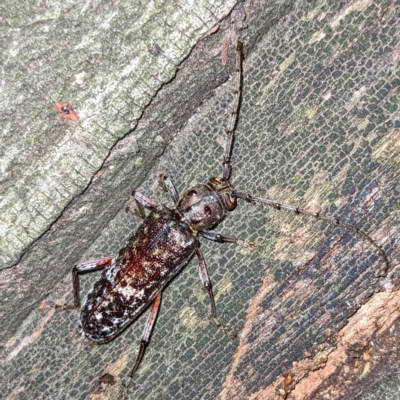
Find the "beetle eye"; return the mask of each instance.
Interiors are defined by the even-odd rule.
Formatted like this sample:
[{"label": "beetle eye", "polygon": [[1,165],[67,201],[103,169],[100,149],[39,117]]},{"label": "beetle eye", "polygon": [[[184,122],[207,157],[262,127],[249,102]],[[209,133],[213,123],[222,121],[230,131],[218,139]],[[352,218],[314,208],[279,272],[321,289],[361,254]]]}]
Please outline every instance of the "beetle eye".
[{"label": "beetle eye", "polygon": [[204,212],[207,217],[211,215],[212,213],[211,208],[209,206],[205,206],[204,208]]},{"label": "beetle eye", "polygon": [[190,190],[187,194],[187,196],[191,197],[197,195],[197,191],[195,190]]}]

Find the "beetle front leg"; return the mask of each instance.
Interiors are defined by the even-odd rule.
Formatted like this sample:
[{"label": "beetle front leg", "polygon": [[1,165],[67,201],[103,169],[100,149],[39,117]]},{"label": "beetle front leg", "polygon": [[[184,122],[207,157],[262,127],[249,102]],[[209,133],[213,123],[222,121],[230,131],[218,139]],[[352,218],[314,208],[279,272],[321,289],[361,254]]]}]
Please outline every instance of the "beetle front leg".
[{"label": "beetle front leg", "polygon": [[150,199],[138,192],[135,191],[131,194],[134,198],[135,204],[135,208],[133,209],[129,206],[126,207],[125,210],[127,213],[131,213],[131,214],[144,220],[146,218],[146,214],[144,208],[144,207],[148,208],[152,210],[156,208],[157,208],[157,204]]},{"label": "beetle front leg", "polygon": [[219,232],[208,230],[209,231],[205,231],[199,232],[200,235],[205,238],[211,240],[221,243],[236,243],[240,240],[239,239],[235,237],[225,236],[221,235]]},{"label": "beetle front leg", "polygon": [[144,220],[146,218],[146,214],[143,205],[140,203],[135,199],[134,200],[135,204],[134,208],[127,206],[125,209],[126,213],[129,213],[139,218]]},{"label": "beetle front leg", "polygon": [[163,174],[159,174],[159,183],[164,192],[168,192],[174,203],[175,204],[179,201],[179,197],[178,193],[173,183],[169,177]]},{"label": "beetle front leg", "polygon": [[153,209],[157,208],[157,204],[150,199],[138,192],[134,191],[132,194],[132,195],[136,201],[144,207],[146,208]]},{"label": "beetle front leg", "polygon": [[221,243],[237,243],[237,244],[242,246],[243,247],[248,247],[252,248],[261,249],[261,246],[260,246],[253,242],[249,242],[248,240],[244,240],[234,237],[221,235],[219,232],[208,230],[209,231],[205,231],[199,232],[200,235],[205,238],[211,240]]},{"label": "beetle front leg", "polygon": [[72,271],[72,279],[73,289],[74,303],[71,305],[56,305],[55,308],[68,309],[75,309],[80,308],[79,285],[79,274],[82,273],[92,272],[103,268],[109,266],[112,262],[114,258],[112,257],[105,257],[97,259],[91,260],[75,265]]}]

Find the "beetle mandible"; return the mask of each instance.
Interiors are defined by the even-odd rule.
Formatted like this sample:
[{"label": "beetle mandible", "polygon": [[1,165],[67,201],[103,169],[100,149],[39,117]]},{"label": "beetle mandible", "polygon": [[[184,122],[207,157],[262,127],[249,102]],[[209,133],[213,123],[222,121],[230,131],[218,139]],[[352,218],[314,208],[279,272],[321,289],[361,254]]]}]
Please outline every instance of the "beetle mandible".
[{"label": "beetle mandible", "polygon": [[[174,208],[160,206],[138,192],[132,192],[137,206],[137,213],[144,221],[137,231],[115,257],[106,257],[81,263],[75,266],[72,271],[73,279],[74,304],[61,308],[80,308],[79,287],[79,274],[105,268],[101,276],[87,296],[80,313],[80,321],[85,337],[96,344],[102,344],[110,341],[120,333],[152,303],[151,310],[142,335],[138,356],[129,376],[133,377],[141,362],[152,331],[161,302],[162,291],[167,283],[184,267],[194,254],[197,258],[201,281],[207,290],[211,304],[211,316],[216,319],[215,305],[211,282],[208,276],[205,262],[199,248],[198,236],[215,241],[235,243],[241,242],[239,238],[222,235],[212,229],[222,221],[228,212],[234,210],[238,199],[269,206],[279,210],[285,210],[327,221],[334,224],[343,226],[362,236],[378,250],[388,268],[389,262],[385,252],[369,235],[352,225],[333,217],[301,209],[236,191],[230,183],[232,145],[240,102],[242,81],[242,43],[238,41],[236,54],[235,91],[231,117],[227,132],[227,138],[223,161],[221,178],[212,177],[206,184],[198,184],[179,197],[174,185],[168,177],[162,176],[162,183],[174,202]],[[150,209],[151,213],[146,217],[144,207]],[[247,244],[256,247],[254,243]]]}]

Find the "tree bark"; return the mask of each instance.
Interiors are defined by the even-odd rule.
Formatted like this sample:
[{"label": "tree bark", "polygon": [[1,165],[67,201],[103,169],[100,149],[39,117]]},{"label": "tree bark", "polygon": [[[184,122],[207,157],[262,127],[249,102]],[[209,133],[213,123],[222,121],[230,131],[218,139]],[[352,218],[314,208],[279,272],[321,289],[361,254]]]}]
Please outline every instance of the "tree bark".
[{"label": "tree bark", "polygon": [[[144,10],[139,4],[99,5],[90,12],[91,25],[69,17],[75,9],[37,19],[29,10],[31,35],[17,57],[11,45],[4,69],[11,82],[20,82],[20,89],[2,117],[13,150],[11,155],[3,151],[7,174],[2,183],[4,205],[13,204],[5,221],[15,221],[16,231],[7,230],[1,296],[3,349],[2,398],[119,399],[123,395],[125,379],[135,360],[146,313],[110,344],[92,347],[81,337],[76,311],[55,311],[53,305],[71,301],[70,270],[78,261],[116,254],[140,223],[124,211],[133,188],[161,204],[172,205],[169,197],[161,192],[156,180],[161,172],[171,177],[180,193],[221,173],[221,165],[234,88],[234,43],[241,38],[245,52],[243,92],[232,158],[232,183],[237,190],[335,216],[366,231],[386,252],[390,260],[390,272],[384,277],[384,261],[372,244],[345,228],[243,202],[216,228],[223,233],[256,242],[262,250],[204,241],[200,242],[213,285],[219,320],[226,326],[224,330],[209,319],[209,299],[198,277],[195,260],[166,288],[154,334],[130,390],[131,399],[305,399],[378,397],[398,380],[397,333],[399,315],[397,185],[399,174],[399,7],[394,3],[365,0],[342,3],[288,1],[240,3],[225,17],[233,3],[205,7],[208,12],[186,21],[182,10],[163,3]],[[78,123],[58,115],[52,101],[69,101],[80,118]],[[97,276],[83,276],[80,296],[84,297]],[[70,53],[64,64],[42,61],[45,53],[51,61]],[[170,30],[160,33],[161,19]],[[16,28],[9,26],[11,41]],[[113,379],[99,379],[107,372]]]}]

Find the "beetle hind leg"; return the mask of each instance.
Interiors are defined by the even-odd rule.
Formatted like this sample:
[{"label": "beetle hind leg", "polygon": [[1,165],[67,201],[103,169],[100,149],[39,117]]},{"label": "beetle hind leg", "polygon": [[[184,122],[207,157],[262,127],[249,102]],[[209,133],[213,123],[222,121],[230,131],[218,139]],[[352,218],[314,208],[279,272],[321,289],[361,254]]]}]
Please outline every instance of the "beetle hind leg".
[{"label": "beetle hind leg", "polygon": [[146,347],[149,343],[151,334],[154,327],[157,316],[161,303],[161,292],[156,295],[153,301],[150,313],[147,320],[142,334],[140,347],[139,352],[134,365],[132,369],[129,374],[129,381],[126,387],[126,393],[125,398],[128,399],[128,392],[132,379],[136,372],[139,367],[144,355]]},{"label": "beetle hind leg", "polygon": [[80,308],[79,283],[79,273],[84,273],[91,272],[110,266],[114,258],[112,257],[102,257],[104,258],[95,259],[83,262],[79,264],[75,265],[72,271],[72,280],[74,301],[73,304],[67,305],[56,305],[55,308],[58,309],[76,309]]},{"label": "beetle hind leg", "polygon": [[131,371],[129,375],[132,379],[140,364],[144,354],[145,349],[149,342],[151,333],[154,327],[156,319],[161,303],[161,293],[158,293],[154,299],[149,316],[146,322],[144,330],[141,338],[141,342],[139,352],[134,366]]}]

